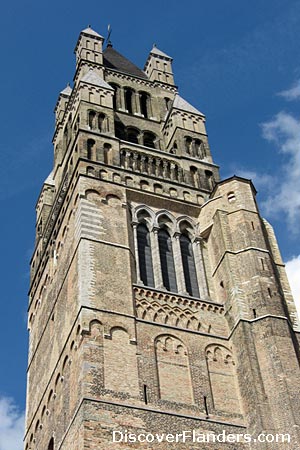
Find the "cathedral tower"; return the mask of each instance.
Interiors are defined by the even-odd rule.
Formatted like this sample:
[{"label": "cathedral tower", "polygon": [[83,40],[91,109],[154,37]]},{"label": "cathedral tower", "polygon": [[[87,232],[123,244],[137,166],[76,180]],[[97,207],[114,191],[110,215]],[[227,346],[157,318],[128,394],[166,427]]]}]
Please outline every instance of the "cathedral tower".
[{"label": "cathedral tower", "polygon": [[[299,324],[285,271],[272,228],[260,215],[255,199],[255,189],[251,181],[235,176],[220,182],[218,167],[212,159],[205,127],[205,116],[180,96],[174,81],[172,58],[154,45],[142,71],[109,44],[104,49],[102,36],[89,27],[81,32],[75,49],[76,65],[73,87],[67,86],[59,95],[55,110],[54,153],[53,170],[44,183],[36,207],[36,244],[32,259],[29,313],[30,346],[29,350],[25,450],[96,450],[139,448],[182,449],[212,449],[212,444],[185,442],[140,442],[133,444],[125,441],[126,433],[181,433],[186,430],[198,432],[248,434],[255,438],[262,433],[290,433],[292,442],[277,448],[299,449]],[[227,442],[222,448],[275,449],[274,444],[241,440],[238,444]]]}]

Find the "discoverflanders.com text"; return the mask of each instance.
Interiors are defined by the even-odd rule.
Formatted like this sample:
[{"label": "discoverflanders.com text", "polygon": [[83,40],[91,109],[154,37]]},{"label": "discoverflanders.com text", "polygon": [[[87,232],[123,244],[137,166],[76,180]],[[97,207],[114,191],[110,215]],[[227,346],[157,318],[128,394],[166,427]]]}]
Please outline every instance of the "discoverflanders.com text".
[{"label": "discoverflanders.com text", "polygon": [[268,443],[290,443],[291,439],[290,434],[272,434],[262,433],[255,437],[248,434],[239,434],[227,433],[224,429],[222,433],[216,433],[208,432],[202,433],[195,430],[185,430],[180,433],[133,433],[126,430],[121,431],[113,431],[113,442],[117,443],[122,442],[129,443],[160,443],[164,442],[171,443],[189,443],[245,443],[255,442]]}]

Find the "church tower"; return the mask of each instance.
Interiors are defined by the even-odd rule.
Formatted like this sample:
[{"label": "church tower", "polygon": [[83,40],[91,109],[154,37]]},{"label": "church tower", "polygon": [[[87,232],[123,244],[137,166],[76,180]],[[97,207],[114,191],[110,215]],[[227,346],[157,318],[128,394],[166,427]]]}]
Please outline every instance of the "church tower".
[{"label": "church tower", "polygon": [[[54,154],[53,170],[43,184],[36,206],[36,243],[32,259],[28,323],[30,333],[29,346],[25,450],[98,450],[140,448],[179,449],[275,449],[274,443],[239,441],[213,445],[186,440],[151,442],[151,433],[181,433],[185,430],[197,433],[249,435],[255,439],[262,433],[289,433],[292,441],[277,448],[299,450],[299,323],[286,275],[272,227],[260,216],[252,181],[236,176],[220,181],[218,167],[212,159],[206,131],[204,114],[182,98],[174,81],[172,58],[154,45],[142,71],[110,45],[104,46],[104,38],[89,27],[81,32],[75,49],[76,65],[73,87],[68,85],[59,95],[55,109]],[[145,442],[129,442],[128,433],[146,436]]]}]

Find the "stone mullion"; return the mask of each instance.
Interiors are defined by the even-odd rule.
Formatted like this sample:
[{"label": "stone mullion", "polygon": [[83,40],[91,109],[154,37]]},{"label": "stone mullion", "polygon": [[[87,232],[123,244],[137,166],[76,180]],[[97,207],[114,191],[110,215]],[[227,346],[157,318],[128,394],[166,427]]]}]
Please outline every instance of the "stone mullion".
[{"label": "stone mullion", "polygon": [[195,263],[197,279],[198,283],[200,298],[208,298],[209,296],[206,277],[205,272],[204,263],[202,253],[201,244],[201,240],[200,238],[196,238],[193,242],[192,244]]},{"label": "stone mullion", "polygon": [[133,113],[134,111],[134,115],[141,116],[140,99],[140,94],[138,92],[134,92],[134,101],[133,99],[134,108]]},{"label": "stone mullion", "polygon": [[158,234],[159,229],[154,227],[150,235],[151,248],[152,252],[153,268],[154,280],[155,288],[159,289],[163,289],[163,282],[160,257],[159,249]]},{"label": "stone mullion", "polygon": [[133,223],[133,227],[134,243],[135,252],[136,270],[136,280],[137,284],[144,284],[141,279],[140,276],[140,270],[139,259],[138,246],[137,229],[138,223]]},{"label": "stone mullion", "polygon": [[147,106],[148,116],[149,118],[153,118],[153,113],[152,106],[151,97],[149,96],[147,96]]},{"label": "stone mullion", "polygon": [[[124,111],[125,111],[125,90],[123,88],[119,88],[118,90],[119,96],[119,105],[118,109]],[[117,105],[118,107],[118,104]]]},{"label": "stone mullion", "polygon": [[180,233],[175,233],[173,237],[172,238],[172,246],[173,250],[174,262],[176,277],[178,292],[180,294],[184,295],[188,295],[186,288],[184,273],[183,264],[181,255],[180,240]]}]

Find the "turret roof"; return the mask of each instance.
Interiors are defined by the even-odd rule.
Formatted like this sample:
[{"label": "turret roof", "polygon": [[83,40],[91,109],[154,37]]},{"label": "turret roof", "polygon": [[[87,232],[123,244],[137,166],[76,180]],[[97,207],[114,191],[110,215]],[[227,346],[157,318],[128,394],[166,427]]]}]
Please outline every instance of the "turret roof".
[{"label": "turret roof", "polygon": [[67,96],[71,95],[72,91],[72,89],[69,84],[59,93],[63,95],[69,95]]},{"label": "turret roof", "polygon": [[80,81],[90,84],[94,85],[108,89],[113,90],[113,88],[107,83],[92,69],[90,69],[82,78]]},{"label": "turret roof", "polygon": [[147,79],[147,75],[139,68],[125,57],[118,52],[109,44],[103,53],[103,57],[104,65],[109,68],[131,75],[141,78]]},{"label": "turret roof", "polygon": [[204,116],[204,114],[198,110],[185,100],[178,94],[176,94],[173,104],[173,108],[180,109],[180,110],[188,112],[199,115]]},{"label": "turret roof", "polygon": [[161,56],[168,59],[172,60],[172,57],[171,57],[156,47],[156,46],[154,43],[152,50],[151,49],[150,54],[155,55]]},{"label": "turret roof", "polygon": [[89,25],[88,27],[81,31],[81,33],[89,34],[89,35],[100,38],[104,39],[105,38],[91,28]]}]

